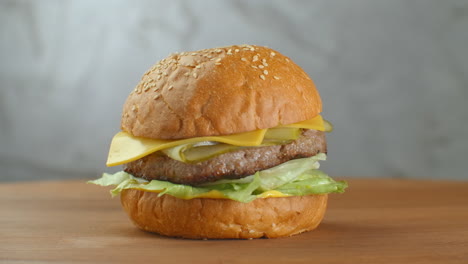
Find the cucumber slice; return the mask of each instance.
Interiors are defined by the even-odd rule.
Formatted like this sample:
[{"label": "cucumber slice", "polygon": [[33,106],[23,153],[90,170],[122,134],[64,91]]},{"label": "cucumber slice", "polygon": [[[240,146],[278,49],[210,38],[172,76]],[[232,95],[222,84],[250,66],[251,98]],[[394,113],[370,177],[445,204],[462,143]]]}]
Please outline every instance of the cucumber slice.
[{"label": "cucumber slice", "polygon": [[174,147],[161,150],[161,151],[169,157],[175,160],[177,160],[183,162],[187,162],[184,155],[183,154],[186,149],[191,148],[193,144],[184,144],[182,145],[176,146]]},{"label": "cucumber slice", "polygon": [[[194,163],[203,161],[228,152],[237,150],[245,147],[238,146],[222,143],[207,141],[202,142],[185,144],[162,150],[160,151],[162,152],[171,158],[186,163]],[[272,128],[267,130],[267,131],[261,145],[257,147],[286,144],[300,137],[301,132],[301,128]]]},{"label": "cucumber slice", "polygon": [[185,159],[188,163],[200,162],[221,154],[242,148],[244,147],[241,147],[222,143],[218,144],[209,146],[203,146],[190,148],[183,152],[183,155]]},{"label": "cucumber slice", "polygon": [[196,144],[186,144],[162,150],[162,152],[171,158],[185,163],[191,163],[200,162],[221,154],[238,149],[242,147],[221,143],[217,144],[211,145],[203,145],[193,146]]},{"label": "cucumber slice", "polygon": [[323,120],[324,128],[325,130],[323,131],[328,132],[332,132],[333,130],[333,125],[328,121],[324,119]]}]

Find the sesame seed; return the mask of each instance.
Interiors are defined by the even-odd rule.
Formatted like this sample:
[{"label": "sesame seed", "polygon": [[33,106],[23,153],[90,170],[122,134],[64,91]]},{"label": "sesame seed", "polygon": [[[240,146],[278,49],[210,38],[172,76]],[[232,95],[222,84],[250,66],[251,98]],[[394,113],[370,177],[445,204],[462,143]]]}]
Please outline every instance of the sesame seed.
[{"label": "sesame seed", "polygon": [[247,62],[247,59],[246,59],[242,57],[241,60]]},{"label": "sesame seed", "polygon": [[149,90],[151,88],[148,86],[146,84],[143,90],[145,92]]},{"label": "sesame seed", "polygon": [[263,61],[261,62],[266,63],[266,59],[265,58],[261,60]]},{"label": "sesame seed", "polygon": [[153,99],[156,100],[161,96],[159,94],[155,96],[154,95]]},{"label": "sesame seed", "polygon": [[221,65],[221,63],[217,62],[213,64],[217,65]]},{"label": "sesame seed", "polygon": [[172,90],[173,89],[173,85],[169,86],[168,90]]},{"label": "sesame seed", "polygon": [[223,51],[220,49],[216,49],[215,52],[220,53]]},{"label": "sesame seed", "polygon": [[285,58],[286,62],[290,62],[291,61],[287,58]]},{"label": "sesame seed", "polygon": [[134,111],[136,110],[136,106],[134,105],[133,105],[131,110]]},{"label": "sesame seed", "polygon": [[266,68],[268,65],[268,63],[264,62],[263,63],[263,64]]},{"label": "sesame seed", "polygon": [[215,60],[217,61],[215,62],[219,62],[223,59],[219,58]]},{"label": "sesame seed", "polygon": [[158,75],[157,80],[160,80],[162,76],[160,75]]},{"label": "sesame seed", "polygon": [[257,69],[258,69],[258,67],[254,65],[251,65],[252,68]]},{"label": "sesame seed", "polygon": [[262,69],[265,67],[262,65],[258,65],[259,68]]},{"label": "sesame seed", "polygon": [[195,72],[192,74],[194,78],[197,78],[198,76],[196,72]]},{"label": "sesame seed", "polygon": [[240,51],[239,49],[235,49],[235,51],[236,53]]},{"label": "sesame seed", "polygon": [[164,72],[164,76],[168,76],[168,73],[166,72]]},{"label": "sesame seed", "polygon": [[202,66],[198,65],[194,68],[200,69],[201,67]]},{"label": "sesame seed", "polygon": [[278,80],[281,79],[277,76],[273,76],[274,79]]},{"label": "sesame seed", "polygon": [[264,74],[260,75],[260,78],[263,80],[265,80],[265,76],[263,75]]},{"label": "sesame seed", "polygon": [[254,62],[258,61],[258,57],[256,54],[253,58],[253,62]]},{"label": "sesame seed", "polygon": [[255,48],[253,47],[250,48],[251,51],[255,51]]},{"label": "sesame seed", "polygon": [[268,71],[266,70],[265,70],[262,72],[266,75],[268,75]]},{"label": "sesame seed", "polygon": [[198,54],[196,53],[191,53],[191,55],[195,56],[196,55]]},{"label": "sesame seed", "polygon": [[232,49],[229,49],[227,52],[227,54],[232,55]]},{"label": "sesame seed", "polygon": [[189,76],[189,73],[187,72],[183,74],[185,75],[183,76]]},{"label": "sesame seed", "polygon": [[276,55],[275,52],[271,52],[270,54],[271,56],[275,56]]}]

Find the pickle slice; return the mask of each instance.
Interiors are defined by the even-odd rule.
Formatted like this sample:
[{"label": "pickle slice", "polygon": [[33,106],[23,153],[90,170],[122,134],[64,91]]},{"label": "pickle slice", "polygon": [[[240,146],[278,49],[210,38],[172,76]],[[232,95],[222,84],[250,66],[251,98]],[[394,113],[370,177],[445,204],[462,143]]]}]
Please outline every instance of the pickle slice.
[{"label": "pickle slice", "polygon": [[[186,163],[194,163],[203,161],[228,152],[237,150],[246,147],[232,145],[228,144],[208,141],[185,144],[162,150],[162,152],[171,158]],[[272,128],[267,130],[261,145],[257,146],[260,147],[286,144],[300,137],[301,132],[301,128]]]},{"label": "pickle slice", "polygon": [[221,154],[241,148],[241,147],[233,145],[221,143],[216,144],[212,144],[193,146],[196,144],[186,144],[162,150],[162,152],[171,158],[185,163],[189,163],[200,162]]},{"label": "pickle slice", "polygon": [[324,119],[323,118],[324,130],[326,132],[332,132],[333,130],[333,125],[328,121]]},{"label": "pickle slice", "polygon": [[193,144],[181,144],[183,145],[176,146],[174,147],[161,150],[161,151],[169,157],[175,160],[181,161],[182,162],[186,162],[185,158],[183,154],[183,153],[186,149],[191,148]]},{"label": "pickle slice", "polygon": [[203,146],[190,148],[183,152],[183,155],[186,161],[190,163],[195,162],[200,162],[211,158],[224,153],[239,149],[244,147],[241,147],[237,146],[222,143],[218,144],[209,146]]}]

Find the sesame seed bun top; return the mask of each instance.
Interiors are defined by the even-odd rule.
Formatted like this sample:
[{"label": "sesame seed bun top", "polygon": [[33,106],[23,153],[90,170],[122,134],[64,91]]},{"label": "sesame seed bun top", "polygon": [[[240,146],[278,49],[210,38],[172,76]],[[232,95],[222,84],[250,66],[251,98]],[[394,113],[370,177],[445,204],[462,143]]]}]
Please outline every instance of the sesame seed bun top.
[{"label": "sesame seed bun top", "polygon": [[159,62],[146,72],[139,83],[126,100],[122,114],[121,129],[135,136],[160,139],[174,139],[216,135],[226,135],[274,127],[281,124],[288,124],[310,119],[320,113],[322,109],[321,100],[313,82],[301,68],[285,56],[267,47],[248,45],[240,45],[173,54]]}]

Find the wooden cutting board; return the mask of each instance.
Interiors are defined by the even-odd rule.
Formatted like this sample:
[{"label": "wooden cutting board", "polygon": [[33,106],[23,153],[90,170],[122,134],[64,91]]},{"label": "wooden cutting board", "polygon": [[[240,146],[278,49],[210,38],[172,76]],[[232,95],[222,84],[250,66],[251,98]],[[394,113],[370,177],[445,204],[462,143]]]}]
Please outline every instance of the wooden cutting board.
[{"label": "wooden cutting board", "polygon": [[133,226],[121,208],[119,198],[111,199],[106,188],[86,184],[82,181],[61,181],[0,184],[0,262],[11,263],[172,263],[258,263],[262,264],[285,263],[462,263],[468,263],[468,182],[461,182],[382,179],[350,179],[347,193],[330,195],[329,206],[325,219],[317,230],[288,238],[275,239],[198,241],[167,238],[140,231]]}]

